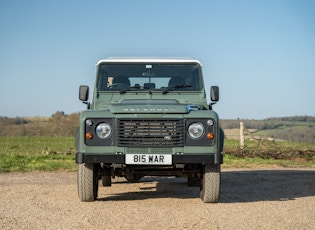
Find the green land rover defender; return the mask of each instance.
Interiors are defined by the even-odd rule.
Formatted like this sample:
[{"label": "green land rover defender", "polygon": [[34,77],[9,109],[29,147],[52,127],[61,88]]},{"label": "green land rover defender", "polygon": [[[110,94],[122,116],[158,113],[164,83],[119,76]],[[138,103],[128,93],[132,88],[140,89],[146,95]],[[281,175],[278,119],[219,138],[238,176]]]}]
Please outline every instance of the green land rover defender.
[{"label": "green land rover defender", "polygon": [[221,174],[220,166],[223,161],[222,153],[224,138],[224,134],[219,125],[219,119],[217,113],[212,110],[212,105],[219,101],[219,89],[216,85],[210,88],[211,103],[207,104],[205,89],[202,72],[202,65],[198,60],[183,58],[108,58],[97,62],[96,80],[92,102],[88,102],[89,92],[89,87],[81,85],[79,91],[79,99],[87,105],[87,110],[82,112],[80,118],[80,126],[76,134],[76,162],[78,166],[78,173],[77,182],[80,201],[93,201],[97,199],[99,182],[101,179],[103,186],[111,186],[111,181],[115,176],[124,177],[130,182],[138,182],[143,176],[173,176],[187,178],[188,186],[200,186],[200,198],[207,203],[215,203],[219,201]]}]

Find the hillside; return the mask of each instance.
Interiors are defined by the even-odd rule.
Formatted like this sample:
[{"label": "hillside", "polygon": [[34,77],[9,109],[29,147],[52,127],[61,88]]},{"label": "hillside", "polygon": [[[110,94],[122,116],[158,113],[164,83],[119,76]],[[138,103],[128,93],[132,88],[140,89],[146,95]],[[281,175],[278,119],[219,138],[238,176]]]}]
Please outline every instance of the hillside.
[{"label": "hillside", "polygon": [[221,126],[226,132],[227,136],[237,137],[237,135],[239,139],[239,131],[240,122],[244,122],[245,127],[250,131],[252,135],[257,136],[264,137],[268,137],[290,141],[301,142],[315,143],[315,117],[309,116],[295,116],[293,117],[288,117],[270,118],[262,120],[221,120]]}]

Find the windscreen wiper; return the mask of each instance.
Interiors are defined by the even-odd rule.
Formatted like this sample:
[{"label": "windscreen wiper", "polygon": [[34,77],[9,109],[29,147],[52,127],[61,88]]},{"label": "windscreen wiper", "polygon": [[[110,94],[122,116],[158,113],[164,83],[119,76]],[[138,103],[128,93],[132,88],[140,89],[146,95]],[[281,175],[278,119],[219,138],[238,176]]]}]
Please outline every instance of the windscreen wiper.
[{"label": "windscreen wiper", "polygon": [[139,88],[135,86],[128,86],[128,88],[127,89],[123,89],[119,90],[120,94],[124,94],[128,91],[135,91],[139,90]]},{"label": "windscreen wiper", "polygon": [[137,90],[141,87],[135,86],[128,86],[124,84],[118,83],[116,83],[114,84],[109,87],[108,88],[108,89],[116,91],[119,91],[120,94],[124,94],[128,91],[132,91]]},{"label": "windscreen wiper", "polygon": [[165,94],[166,94],[171,91],[173,91],[184,88],[190,88],[195,86],[192,85],[176,85],[174,86],[170,86],[165,88],[162,93]]}]

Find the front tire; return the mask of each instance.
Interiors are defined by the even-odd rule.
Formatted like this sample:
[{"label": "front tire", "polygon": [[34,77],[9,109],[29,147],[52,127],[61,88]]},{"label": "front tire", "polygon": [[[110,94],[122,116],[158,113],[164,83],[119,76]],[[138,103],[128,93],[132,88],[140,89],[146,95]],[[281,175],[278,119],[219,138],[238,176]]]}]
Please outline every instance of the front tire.
[{"label": "front tire", "polygon": [[97,199],[98,191],[98,180],[96,166],[93,164],[82,163],[84,164],[79,164],[78,169],[78,173],[77,177],[78,195],[81,201],[86,202],[91,202],[96,200]]},{"label": "front tire", "polygon": [[200,195],[201,200],[206,203],[217,203],[219,200],[220,191],[221,179],[221,169],[220,164],[213,165],[211,164],[205,164],[204,167],[204,171],[203,175],[202,184]]}]

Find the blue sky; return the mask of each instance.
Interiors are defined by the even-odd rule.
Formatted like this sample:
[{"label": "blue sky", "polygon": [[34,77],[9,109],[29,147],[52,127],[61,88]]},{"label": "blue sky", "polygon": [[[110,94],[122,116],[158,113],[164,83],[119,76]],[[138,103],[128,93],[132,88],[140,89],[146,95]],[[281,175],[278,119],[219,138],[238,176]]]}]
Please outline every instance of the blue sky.
[{"label": "blue sky", "polygon": [[78,100],[78,88],[82,83],[93,87],[95,75],[95,65],[99,59],[114,56],[151,56],[173,57],[188,56],[199,60],[203,63],[206,86],[216,85],[220,86],[220,101],[214,107],[222,119],[261,119],[271,117],[303,115],[315,115],[315,0],[259,0],[203,1],[167,0],[153,1],[145,0],[121,1],[46,1],[0,0],[0,116],[14,117],[19,116],[50,116],[57,111],[63,111],[67,114],[84,110],[85,106]]}]

